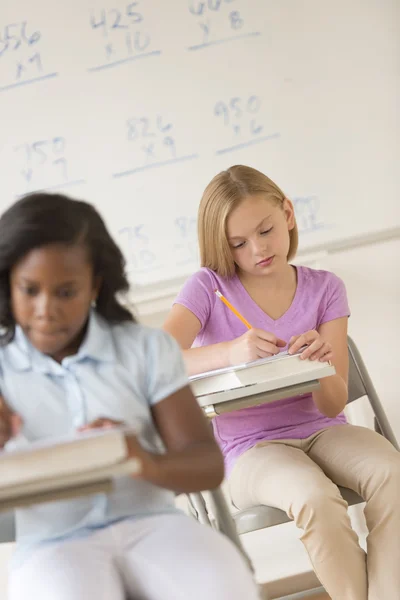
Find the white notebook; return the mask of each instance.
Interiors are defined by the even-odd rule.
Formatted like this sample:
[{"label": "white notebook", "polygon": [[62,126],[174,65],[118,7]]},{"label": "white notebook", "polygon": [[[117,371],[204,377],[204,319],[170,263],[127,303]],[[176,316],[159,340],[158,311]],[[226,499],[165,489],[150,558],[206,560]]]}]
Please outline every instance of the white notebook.
[{"label": "white notebook", "polygon": [[43,440],[13,448],[13,444],[7,445],[6,449],[0,452],[0,509],[8,507],[29,504],[29,498],[34,496],[34,502],[55,500],[59,496],[68,496],[68,489],[84,487],[90,484],[93,490],[95,482],[103,482],[117,476],[138,473],[141,465],[139,459],[129,459],[126,438],[130,434],[137,434],[139,430],[131,428],[112,428],[81,433],[55,440]]},{"label": "white notebook", "polygon": [[276,383],[279,388],[279,381],[286,386],[291,384],[291,380],[296,383],[307,380],[307,374],[310,373],[310,379],[318,379],[335,373],[334,368],[328,363],[301,359],[299,354],[289,355],[286,350],[277,355],[238,365],[206,372],[189,378],[192,390],[195,396],[199,397],[268,381]]},{"label": "white notebook", "polygon": [[[275,355],[263,358],[248,362],[245,362],[237,365],[225,367],[208,371],[189,377],[190,382],[202,379],[212,376],[234,372],[250,367],[266,364],[280,360],[286,357],[294,356],[288,354],[288,351],[283,351]],[[300,350],[296,355],[300,354],[301,352]]]}]

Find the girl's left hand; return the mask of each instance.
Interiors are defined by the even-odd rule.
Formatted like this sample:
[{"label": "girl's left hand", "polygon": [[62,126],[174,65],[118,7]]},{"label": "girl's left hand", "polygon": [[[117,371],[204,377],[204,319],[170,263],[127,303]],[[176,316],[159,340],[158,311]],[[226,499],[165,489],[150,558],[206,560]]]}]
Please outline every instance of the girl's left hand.
[{"label": "girl's left hand", "polygon": [[300,355],[301,359],[319,360],[321,362],[327,362],[331,360],[333,355],[331,344],[323,340],[318,332],[314,330],[312,330],[297,336],[293,336],[290,340],[288,354],[293,354],[299,351],[301,347],[306,345],[307,347]]},{"label": "girl's left hand", "polygon": [[[140,471],[136,474],[132,476],[135,478],[139,478],[147,480],[152,480],[157,477],[159,468],[157,456],[143,449],[135,435],[127,434],[125,437],[128,450],[128,456],[131,458],[135,458],[139,459],[141,466]],[[109,429],[115,427],[127,426],[124,422],[106,418],[99,418],[94,421],[79,428],[78,431],[82,432],[97,429]]]}]

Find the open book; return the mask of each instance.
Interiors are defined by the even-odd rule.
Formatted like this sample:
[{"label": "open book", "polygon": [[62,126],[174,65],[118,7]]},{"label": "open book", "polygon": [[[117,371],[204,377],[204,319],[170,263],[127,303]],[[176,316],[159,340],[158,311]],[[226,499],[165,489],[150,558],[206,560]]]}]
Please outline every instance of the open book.
[{"label": "open book", "polygon": [[270,383],[270,389],[289,386],[313,379],[320,379],[335,373],[334,367],[329,363],[323,363],[318,361],[302,360],[298,354],[290,355],[285,351],[276,355],[247,363],[206,372],[193,376],[189,378],[192,390],[195,396],[199,397],[253,385],[266,382]]},{"label": "open book", "polygon": [[139,473],[141,465],[138,459],[128,457],[126,436],[139,433],[135,428],[116,428],[93,430],[60,439],[39,441],[13,448],[13,443],[7,445],[6,449],[0,452],[0,511],[30,504],[68,498],[86,494],[112,491],[112,477]]}]

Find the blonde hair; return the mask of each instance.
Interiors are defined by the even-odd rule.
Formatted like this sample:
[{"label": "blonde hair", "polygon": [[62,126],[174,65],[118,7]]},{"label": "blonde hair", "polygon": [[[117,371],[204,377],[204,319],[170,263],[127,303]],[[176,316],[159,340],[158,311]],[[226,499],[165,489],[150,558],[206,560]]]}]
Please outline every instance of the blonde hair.
[{"label": "blonde hair", "polygon": [[[203,193],[198,212],[198,235],[201,266],[210,268],[222,277],[232,277],[235,272],[235,265],[227,237],[226,226],[227,220],[231,212],[241,201],[250,196],[262,194],[276,205],[282,205],[286,197],[282,191],[274,182],[261,172],[248,166],[236,165],[216,175],[208,185]],[[290,243],[287,259],[291,260],[295,255],[298,247],[298,229],[295,221],[293,229],[289,231]]]}]

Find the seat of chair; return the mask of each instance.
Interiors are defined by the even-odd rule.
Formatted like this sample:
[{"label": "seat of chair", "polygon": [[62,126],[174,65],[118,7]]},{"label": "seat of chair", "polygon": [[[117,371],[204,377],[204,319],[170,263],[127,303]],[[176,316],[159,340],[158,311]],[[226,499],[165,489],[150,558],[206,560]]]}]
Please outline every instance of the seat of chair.
[{"label": "seat of chair", "polygon": [[[252,507],[248,509],[241,510],[233,514],[234,519],[236,524],[238,533],[243,534],[256,530],[270,527],[292,521],[285,512],[276,508],[262,505]],[[364,500],[355,492],[347,488],[339,487],[342,496],[349,506],[364,502]]]}]

